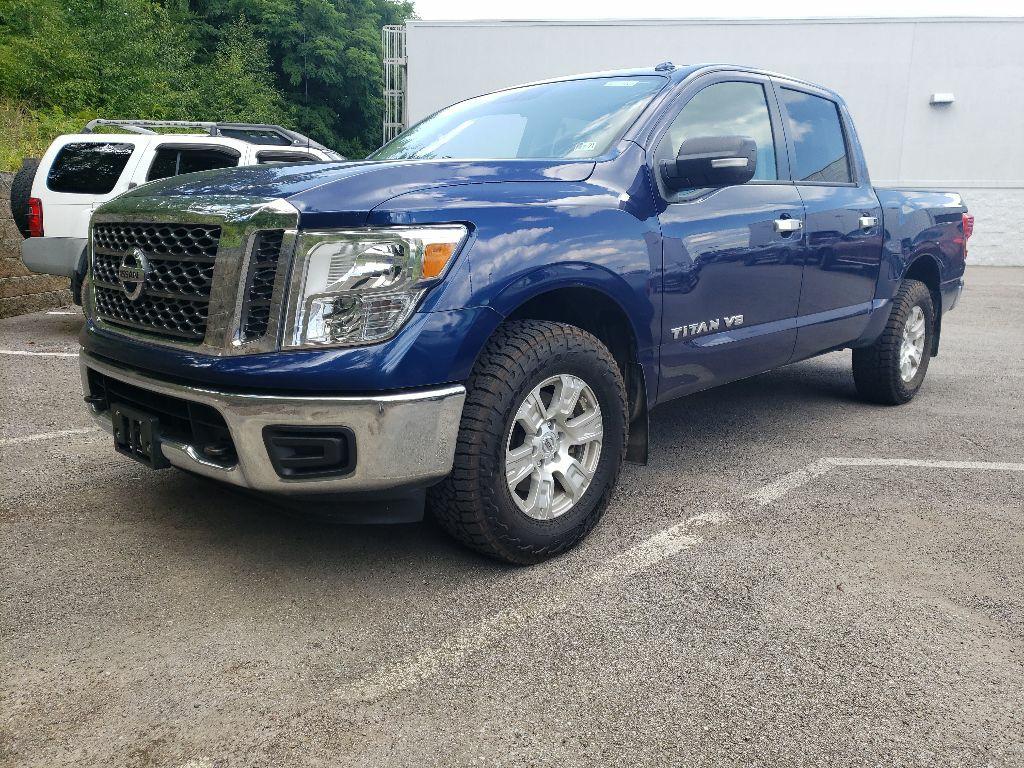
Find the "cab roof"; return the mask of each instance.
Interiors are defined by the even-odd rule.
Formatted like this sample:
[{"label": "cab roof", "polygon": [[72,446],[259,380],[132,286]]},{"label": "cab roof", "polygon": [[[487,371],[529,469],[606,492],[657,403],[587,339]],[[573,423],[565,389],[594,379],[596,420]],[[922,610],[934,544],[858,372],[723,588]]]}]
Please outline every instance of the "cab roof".
[{"label": "cab roof", "polygon": [[706,71],[736,71],[778,78],[805,85],[831,94],[838,99],[840,94],[824,86],[797,77],[752,66],[726,63],[675,64],[671,62],[664,62],[648,67],[589,72],[540,80],[516,86],[541,84],[599,77],[624,77],[657,76],[666,78],[674,83],[678,83],[699,72]]}]

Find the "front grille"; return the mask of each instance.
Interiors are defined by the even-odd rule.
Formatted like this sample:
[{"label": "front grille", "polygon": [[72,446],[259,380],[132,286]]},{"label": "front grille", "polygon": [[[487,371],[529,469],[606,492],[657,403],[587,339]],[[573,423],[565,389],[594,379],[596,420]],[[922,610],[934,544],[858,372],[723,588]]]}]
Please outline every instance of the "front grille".
[{"label": "front grille", "polygon": [[235,462],[235,452],[231,435],[221,414],[210,406],[150,391],[105,375],[90,368],[88,375],[90,394],[99,401],[101,410],[108,410],[112,402],[126,405],[156,417],[159,421],[160,435],[194,446],[201,451],[209,450],[208,459],[230,464]]},{"label": "front grille", "polygon": [[[208,300],[213,279],[214,262],[188,262],[160,259],[149,259],[150,270],[146,282],[146,295],[160,295],[173,297],[184,296],[191,298]],[[121,261],[120,257],[110,253],[103,253],[96,251],[94,258],[94,274],[98,280],[111,285],[119,285],[117,271]]]},{"label": "front grille", "polygon": [[[221,228],[215,225],[158,223],[97,223],[93,229],[93,270],[97,312],[106,321],[161,336],[196,342],[202,341],[206,332],[208,309]],[[150,265],[141,295],[135,299],[128,298],[117,273],[125,254],[136,248],[141,249]]]},{"label": "front grille", "polygon": [[259,233],[256,238],[250,260],[249,274],[246,283],[246,299],[242,320],[241,334],[243,341],[252,341],[264,336],[268,328],[272,295],[281,251],[284,230],[267,230]]},{"label": "front grille", "polygon": [[208,303],[144,295],[137,301],[132,301],[118,288],[97,284],[95,288],[95,301],[97,312],[110,322],[166,336],[200,342],[204,338],[207,320]]},{"label": "front grille", "polygon": [[209,225],[143,223],[101,223],[94,226],[93,234],[95,247],[122,253],[137,246],[149,255],[180,258],[213,259],[216,255],[220,234],[220,226]]}]

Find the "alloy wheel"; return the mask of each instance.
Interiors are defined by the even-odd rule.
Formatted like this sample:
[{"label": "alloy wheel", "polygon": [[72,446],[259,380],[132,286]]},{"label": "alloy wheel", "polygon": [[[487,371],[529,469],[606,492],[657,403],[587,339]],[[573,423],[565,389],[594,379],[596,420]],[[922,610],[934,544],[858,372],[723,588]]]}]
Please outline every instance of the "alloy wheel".
[{"label": "alloy wheel", "polygon": [[531,390],[517,409],[506,439],[505,471],[507,484],[513,501],[524,514],[538,520],[550,520],[565,514],[579,501],[589,488],[600,459],[603,429],[601,408],[594,392],[584,380],[575,375],[559,374],[546,379]]},{"label": "alloy wheel", "polygon": [[924,354],[926,331],[926,317],[920,305],[915,305],[911,311],[904,326],[899,357],[900,374],[903,382],[908,383],[914,379],[920,367]]}]

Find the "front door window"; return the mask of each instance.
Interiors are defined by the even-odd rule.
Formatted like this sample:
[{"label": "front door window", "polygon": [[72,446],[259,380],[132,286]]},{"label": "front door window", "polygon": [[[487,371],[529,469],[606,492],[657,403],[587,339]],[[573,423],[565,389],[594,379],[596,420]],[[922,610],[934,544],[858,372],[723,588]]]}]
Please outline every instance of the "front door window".
[{"label": "front door window", "polygon": [[[723,82],[708,86],[697,93],[687,104],[672,123],[657,152],[655,167],[659,167],[659,161],[674,158],[684,140],[701,137],[728,136],[745,136],[753,139],[757,146],[757,161],[754,180],[769,181],[778,179],[775,144],[770,115],[764,89],[761,84],[749,82]],[[683,190],[682,196],[686,197],[694,191]]]}]

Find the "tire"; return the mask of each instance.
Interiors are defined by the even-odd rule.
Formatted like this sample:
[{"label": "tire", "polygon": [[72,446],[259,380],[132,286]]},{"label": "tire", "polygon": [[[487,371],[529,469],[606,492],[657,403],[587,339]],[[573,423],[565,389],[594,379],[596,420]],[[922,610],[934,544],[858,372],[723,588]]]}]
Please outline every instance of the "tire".
[{"label": "tire", "polygon": [[[910,401],[920,388],[926,375],[933,347],[935,328],[935,310],[931,293],[925,284],[916,280],[904,280],[895,297],[889,319],[880,337],[871,346],[853,349],[853,376],[858,393],[866,400],[880,404],[899,405]],[[918,342],[924,346],[919,351],[919,360],[916,369],[900,368],[907,349],[904,345],[906,332],[923,317],[923,323]]]},{"label": "tire", "polygon": [[12,217],[23,238],[29,238],[28,217],[28,202],[31,195],[31,189],[39,163],[39,159],[33,158],[25,158],[21,167],[15,175],[11,183],[10,206]]},{"label": "tire", "polygon": [[[510,321],[498,329],[479,358],[469,378],[452,474],[428,491],[428,508],[437,522],[459,541],[486,555],[513,564],[530,565],[562,553],[581,541],[600,519],[608,503],[624,459],[628,427],[625,387],[619,367],[606,347],[597,338],[572,325],[544,321]],[[523,415],[532,413],[526,401],[537,393],[546,412],[555,413],[554,402],[575,402],[568,417],[557,415],[531,434],[525,433]],[[516,469],[529,472],[516,488],[510,488],[506,475],[507,453],[511,448],[531,458],[516,458]],[[567,476],[582,484],[586,476],[570,466],[573,461],[591,474],[589,483],[570,494]],[[599,420],[602,430],[597,442],[576,445],[571,438],[584,439]],[[533,485],[550,492],[537,492],[530,507]],[[589,419],[588,428],[572,427]]]}]

